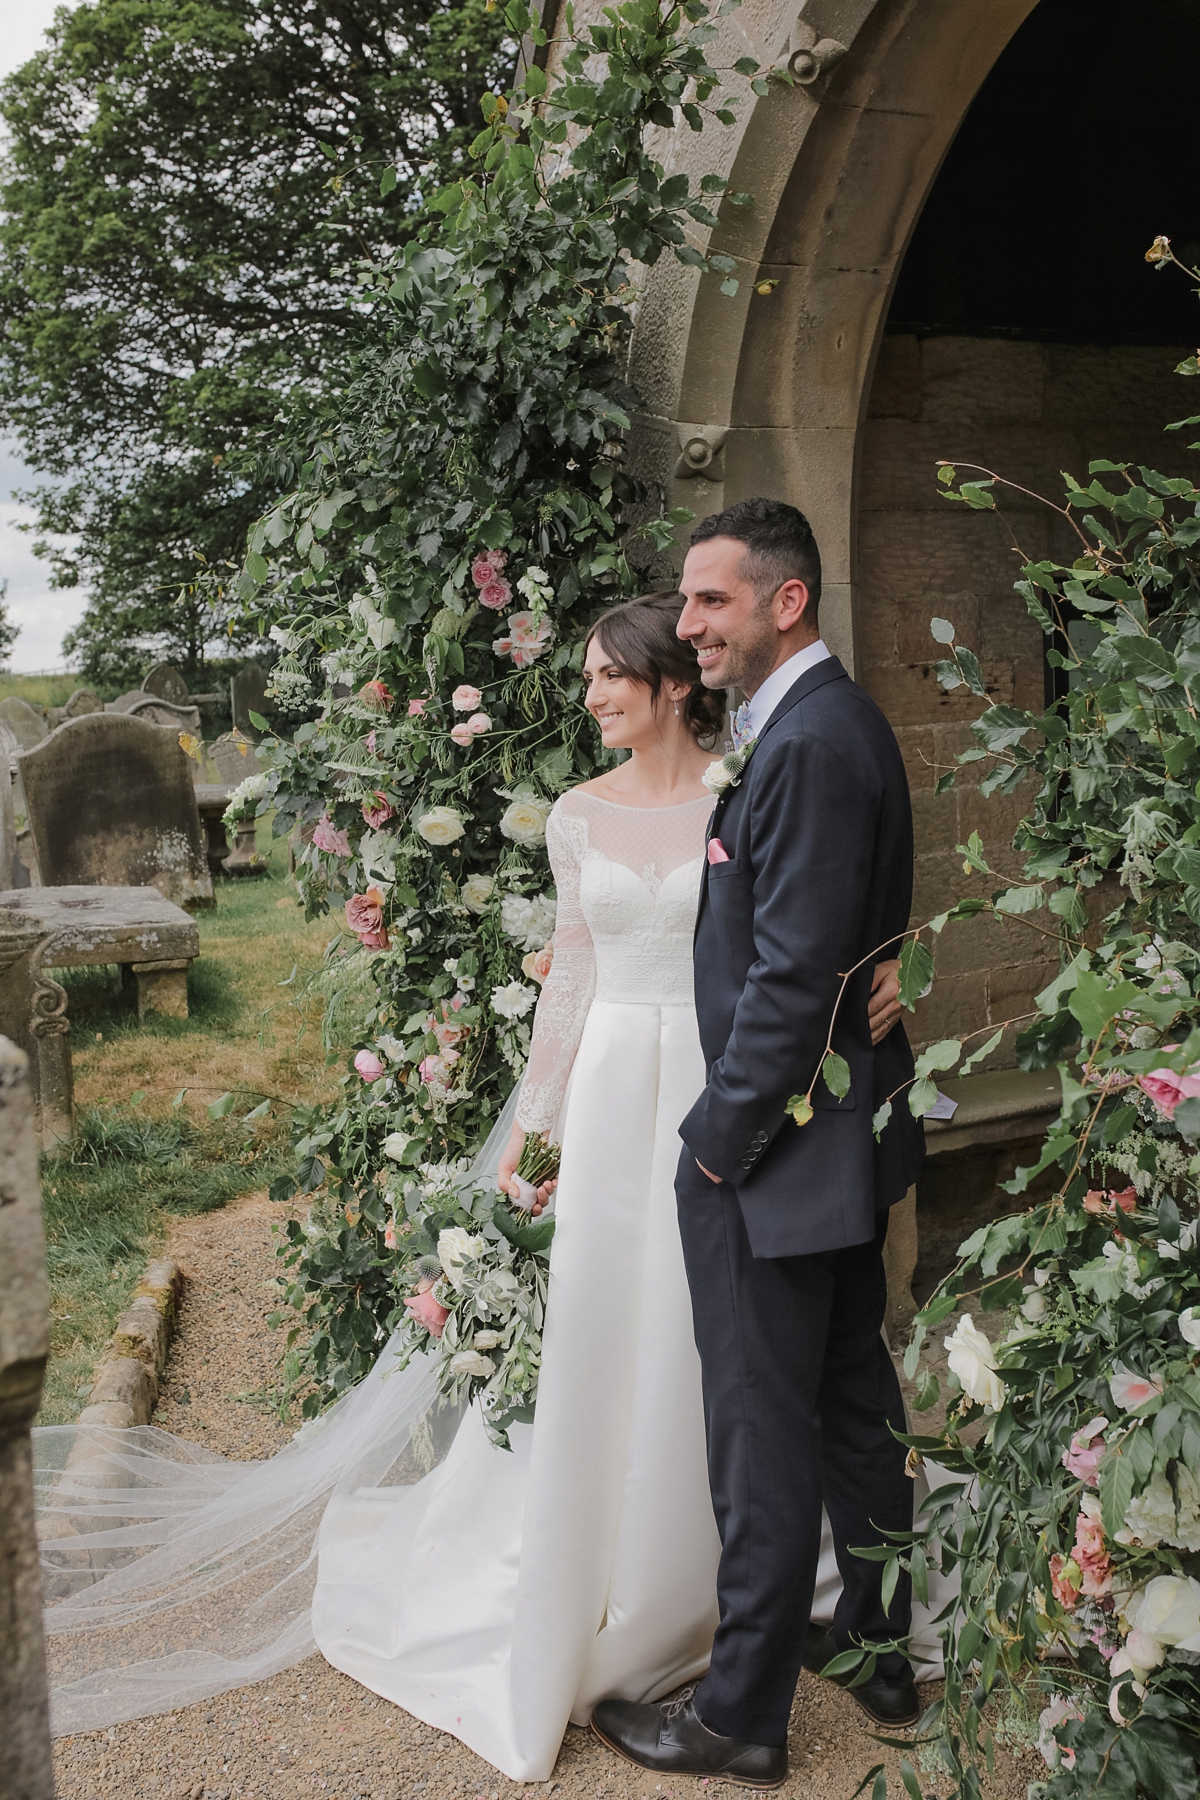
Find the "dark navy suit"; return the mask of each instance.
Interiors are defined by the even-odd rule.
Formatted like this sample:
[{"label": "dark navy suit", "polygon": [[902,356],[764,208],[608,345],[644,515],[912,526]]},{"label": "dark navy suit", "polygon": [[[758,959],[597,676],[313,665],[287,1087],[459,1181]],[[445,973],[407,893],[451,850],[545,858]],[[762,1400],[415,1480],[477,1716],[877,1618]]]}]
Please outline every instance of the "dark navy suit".
[{"label": "dark navy suit", "polygon": [[[708,1085],[679,1130],[685,1144],[677,1182],[680,1223],[703,1371],[710,1478],[723,1548],[718,1583],[721,1620],[696,1709],[713,1730],[757,1744],[782,1744],[807,1635],[824,1505],[830,1516],[845,1588],[833,1627],[840,1642],[887,1639],[908,1628],[909,1596],[903,1580],[885,1617],[880,1596],[881,1565],[852,1557],[850,1548],[880,1542],[882,1529],[911,1529],[912,1489],[890,1427],[905,1428],[898,1381],[880,1334],[887,1296],[882,1254],[888,1211],[916,1177],[924,1136],[905,1105],[913,1058],[900,1025],[873,1050],[867,1016],[873,969],[908,925],[914,860],[910,800],[899,748],[883,714],[832,657],[804,672],[774,710],[738,783],[719,798],[710,830],[729,860],[705,865],[695,942],[696,1000]],[[851,1070],[851,1091],[840,1100],[818,1081],[812,1121],[800,1128],[783,1111],[789,1096],[806,1092],[819,1068],[843,973],[866,959],[845,987],[832,1042]],[[897,1088],[891,1121],[877,1144],[870,1128],[874,1109]],[[880,1672],[897,1674],[904,1666],[894,1657],[881,1660]],[[723,1179],[710,1183],[697,1162]]]}]

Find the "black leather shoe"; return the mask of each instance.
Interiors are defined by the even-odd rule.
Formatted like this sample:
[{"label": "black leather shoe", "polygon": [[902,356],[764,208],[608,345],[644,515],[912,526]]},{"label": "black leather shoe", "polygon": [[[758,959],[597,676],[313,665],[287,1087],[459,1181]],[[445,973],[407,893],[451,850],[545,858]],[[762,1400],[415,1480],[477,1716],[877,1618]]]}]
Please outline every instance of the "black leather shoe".
[{"label": "black leather shoe", "polygon": [[[900,1678],[888,1678],[877,1672],[866,1682],[854,1687],[847,1686],[855,1674],[853,1670],[846,1674],[828,1678],[847,1691],[874,1724],[894,1728],[914,1725],[920,1716],[920,1704],[915,1681],[910,1670]],[[815,1623],[811,1627],[803,1660],[805,1669],[820,1676],[825,1667],[839,1652],[832,1631]]]},{"label": "black leather shoe", "polygon": [[602,1742],[634,1764],[652,1772],[714,1777],[757,1790],[780,1786],[787,1777],[787,1746],[761,1746],[719,1735],[705,1726],[695,1711],[692,1696],[695,1689],[688,1688],[669,1702],[648,1704],[614,1700],[601,1701],[592,1715],[592,1729]]}]

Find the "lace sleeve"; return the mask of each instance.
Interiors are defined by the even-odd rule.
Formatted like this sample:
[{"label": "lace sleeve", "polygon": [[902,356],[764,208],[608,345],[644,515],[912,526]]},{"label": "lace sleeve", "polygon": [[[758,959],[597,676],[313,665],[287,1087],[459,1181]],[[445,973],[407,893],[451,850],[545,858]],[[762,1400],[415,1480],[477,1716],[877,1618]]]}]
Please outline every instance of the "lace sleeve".
[{"label": "lace sleeve", "polygon": [[587,824],[580,816],[564,813],[560,804],[551,812],[547,827],[547,848],[558,891],[552,966],[537,1003],[529,1060],[516,1117],[526,1131],[549,1132],[557,1118],[595,988],[595,959],[592,939],[580,905],[580,869],[587,842]]}]

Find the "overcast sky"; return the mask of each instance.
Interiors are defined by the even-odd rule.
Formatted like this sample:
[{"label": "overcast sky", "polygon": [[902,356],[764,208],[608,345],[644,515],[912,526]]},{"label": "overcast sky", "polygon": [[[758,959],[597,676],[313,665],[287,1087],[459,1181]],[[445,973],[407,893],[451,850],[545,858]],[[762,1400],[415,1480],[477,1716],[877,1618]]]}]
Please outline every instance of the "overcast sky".
[{"label": "overcast sky", "polygon": [[[37,478],[22,465],[10,446],[0,445],[0,577],[8,580],[7,599],[13,618],[22,628],[13,650],[11,667],[20,672],[61,667],[63,660],[60,640],[82,614],[86,598],[82,589],[51,590],[45,565],[32,555],[29,537],[16,529],[17,521],[30,515],[11,500],[12,489],[35,485]],[[0,33],[0,77],[5,76],[36,52],[61,0],[8,0]]]}]

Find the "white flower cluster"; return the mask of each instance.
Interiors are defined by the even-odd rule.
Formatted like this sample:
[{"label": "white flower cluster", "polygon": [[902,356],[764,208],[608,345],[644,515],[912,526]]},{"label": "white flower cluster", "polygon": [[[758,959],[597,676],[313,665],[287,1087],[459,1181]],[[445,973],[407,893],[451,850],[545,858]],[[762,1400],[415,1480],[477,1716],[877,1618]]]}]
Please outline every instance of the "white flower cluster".
[{"label": "white flower cluster", "polygon": [[294,709],[304,704],[312,694],[311,683],[306,673],[297,666],[282,664],[276,666],[266,693],[275,698],[284,709]]},{"label": "white flower cluster", "polygon": [[491,1006],[498,1016],[511,1021],[521,1019],[537,999],[537,989],[516,981],[494,988],[491,995]]},{"label": "white flower cluster", "polygon": [[535,613],[539,614],[554,596],[547,572],[539,567],[531,565],[516,584],[518,592],[529,602]]},{"label": "white flower cluster", "polygon": [[1144,1548],[1155,1548],[1164,1543],[1188,1551],[1200,1551],[1200,1479],[1180,1462],[1176,1468],[1176,1493],[1162,1472],[1155,1474],[1146,1488],[1131,1503],[1126,1512],[1124,1530],[1117,1534],[1120,1542],[1136,1541]]},{"label": "white flower cluster", "polygon": [[506,935],[527,951],[539,950],[555,930],[556,902],[552,895],[544,894],[527,897],[515,894],[506,894],[501,903],[501,926]]},{"label": "white flower cluster", "polygon": [[227,823],[234,824],[239,820],[254,815],[258,802],[265,797],[269,789],[269,777],[263,773],[256,773],[246,777],[231,793],[224,812],[224,818]]}]

